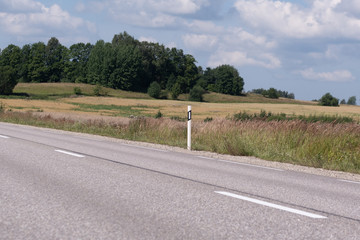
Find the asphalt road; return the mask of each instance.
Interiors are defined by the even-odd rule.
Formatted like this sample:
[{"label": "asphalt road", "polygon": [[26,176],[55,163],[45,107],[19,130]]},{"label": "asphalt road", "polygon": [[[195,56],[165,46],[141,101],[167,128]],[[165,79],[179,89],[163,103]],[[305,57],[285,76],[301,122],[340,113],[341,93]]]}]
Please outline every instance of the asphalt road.
[{"label": "asphalt road", "polygon": [[208,158],[192,154],[175,152],[133,144],[107,138],[29,127],[0,123],[0,239],[278,239],[360,239],[360,183],[333,178]]}]

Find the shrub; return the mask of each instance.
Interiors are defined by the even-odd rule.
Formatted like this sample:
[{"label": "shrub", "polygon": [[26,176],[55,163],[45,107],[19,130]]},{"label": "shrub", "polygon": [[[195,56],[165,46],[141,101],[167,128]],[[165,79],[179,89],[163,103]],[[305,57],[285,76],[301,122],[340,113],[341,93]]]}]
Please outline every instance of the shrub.
[{"label": "shrub", "polygon": [[82,93],[81,88],[77,87],[74,87],[74,94],[77,95],[81,95]]},{"label": "shrub", "polygon": [[5,110],[5,106],[1,101],[0,103],[0,113],[4,112]]},{"label": "shrub", "polygon": [[172,99],[177,99],[178,97],[181,93],[181,88],[179,83],[175,83],[172,88],[171,91],[171,95]]},{"label": "shrub", "polygon": [[149,87],[148,90],[148,95],[153,98],[159,99],[160,97],[161,91],[161,87],[159,83],[157,82],[152,82]]},{"label": "shrub", "polygon": [[109,92],[103,89],[101,85],[96,85],[93,89],[93,94],[96,96],[107,96]]},{"label": "shrub", "polygon": [[189,99],[191,101],[195,101],[202,102],[203,100],[203,95],[205,92],[205,90],[201,87],[197,85],[196,87],[195,85],[193,89],[191,89]]},{"label": "shrub", "polygon": [[155,119],[162,118],[163,115],[160,110],[159,110],[155,116]]},{"label": "shrub", "polygon": [[209,122],[213,121],[213,118],[211,117],[206,117],[204,120],[204,122]]}]

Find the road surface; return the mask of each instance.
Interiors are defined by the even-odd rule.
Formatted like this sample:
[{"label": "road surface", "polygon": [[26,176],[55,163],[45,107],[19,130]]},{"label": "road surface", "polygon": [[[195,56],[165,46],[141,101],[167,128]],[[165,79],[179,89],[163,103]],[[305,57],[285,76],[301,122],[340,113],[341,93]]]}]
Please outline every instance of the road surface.
[{"label": "road surface", "polygon": [[148,147],[108,138],[0,123],[0,239],[278,239],[360,239],[360,182],[339,179],[285,170],[204,157],[200,155],[169,151],[153,147]]}]

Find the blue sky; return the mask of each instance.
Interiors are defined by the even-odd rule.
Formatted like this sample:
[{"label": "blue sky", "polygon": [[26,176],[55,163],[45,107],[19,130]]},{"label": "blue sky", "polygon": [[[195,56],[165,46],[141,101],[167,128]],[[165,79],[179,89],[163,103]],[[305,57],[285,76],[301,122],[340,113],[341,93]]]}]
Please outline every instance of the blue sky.
[{"label": "blue sky", "polygon": [[202,67],[215,67],[222,64],[229,64],[235,66],[245,81],[245,90],[273,87],[294,93],[297,99],[307,100],[318,99],[328,92],[340,99],[347,99],[351,96],[356,96],[360,104],[360,0],[290,0],[286,1],[260,0],[110,0],[99,1],[71,0],[0,0],[0,48],[4,48],[11,44],[22,45],[41,41],[46,43],[53,36],[58,38],[63,45],[70,46],[74,43],[83,42],[94,43],[98,40],[112,41],[113,35],[125,31],[139,40],[159,42],[169,47],[177,47],[194,56]]}]

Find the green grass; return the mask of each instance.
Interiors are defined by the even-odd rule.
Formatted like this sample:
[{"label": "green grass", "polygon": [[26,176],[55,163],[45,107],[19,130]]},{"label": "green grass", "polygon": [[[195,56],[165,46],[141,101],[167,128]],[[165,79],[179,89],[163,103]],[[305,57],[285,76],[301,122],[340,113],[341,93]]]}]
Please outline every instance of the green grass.
[{"label": "green grass", "polygon": [[108,115],[115,116],[129,117],[132,116],[152,116],[144,111],[150,109],[150,107],[143,105],[129,106],[109,105],[101,105],[103,104],[97,105],[90,104],[76,103],[70,103],[78,107],[73,110],[84,112],[94,112],[96,113],[100,111],[105,112],[103,111],[108,111],[112,112]]},{"label": "green grass", "polygon": [[[50,100],[73,96],[76,95],[75,88],[80,89],[81,95],[88,96],[95,96],[94,89],[98,86],[94,85],[85,84],[65,83],[19,83],[14,89],[14,94],[9,96],[1,96],[8,98],[20,98],[43,99],[50,99]],[[144,93],[132,92],[117,90],[109,88],[101,87],[100,93],[112,97],[128,98],[141,99],[151,99],[148,95]]]}]

